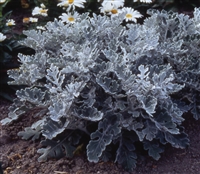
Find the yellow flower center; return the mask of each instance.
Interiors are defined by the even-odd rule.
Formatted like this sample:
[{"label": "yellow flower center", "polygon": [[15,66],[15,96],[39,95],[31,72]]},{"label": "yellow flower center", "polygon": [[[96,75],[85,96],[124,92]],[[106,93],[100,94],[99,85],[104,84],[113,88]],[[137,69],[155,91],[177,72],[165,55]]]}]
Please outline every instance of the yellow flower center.
[{"label": "yellow flower center", "polygon": [[112,9],[111,12],[113,14],[117,14],[118,12],[118,10],[116,9]]},{"label": "yellow flower center", "polygon": [[68,3],[71,4],[75,1],[73,0],[68,0]]},{"label": "yellow flower center", "polygon": [[13,23],[12,22],[8,22],[7,25],[8,26],[13,26]]},{"label": "yellow flower center", "polygon": [[75,21],[74,17],[69,17],[68,19],[70,22],[74,22]]},{"label": "yellow flower center", "polygon": [[132,18],[132,14],[126,14],[126,18]]},{"label": "yellow flower center", "polygon": [[40,9],[40,13],[47,13],[47,10],[42,9],[41,11]]},{"label": "yellow flower center", "polygon": [[28,17],[24,17],[23,19],[23,23],[29,23],[29,18]]}]

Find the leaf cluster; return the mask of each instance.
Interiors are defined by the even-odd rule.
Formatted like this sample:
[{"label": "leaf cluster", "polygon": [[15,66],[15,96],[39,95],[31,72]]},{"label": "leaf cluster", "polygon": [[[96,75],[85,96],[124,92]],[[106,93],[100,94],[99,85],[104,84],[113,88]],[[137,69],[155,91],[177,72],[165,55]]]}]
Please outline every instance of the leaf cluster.
[{"label": "leaf cluster", "polygon": [[[196,120],[200,118],[200,103],[198,99],[200,94],[200,68],[199,57],[200,9],[195,8],[193,19],[186,15],[163,11],[148,10],[150,17],[146,19],[142,25],[134,24],[121,25],[123,19],[123,15],[113,18],[93,14],[90,18],[87,13],[82,14],[78,22],[71,24],[64,24],[57,20],[47,23],[45,31],[30,30],[23,33],[28,37],[20,43],[35,50],[35,55],[18,55],[21,65],[19,69],[8,71],[9,77],[13,79],[9,84],[14,85],[24,85],[29,86],[16,92],[17,97],[11,107],[8,117],[0,121],[3,125],[12,123],[22,117],[28,111],[34,109],[38,110],[36,117],[37,121],[18,134],[23,138],[35,140],[43,136],[45,140],[41,142],[44,147],[38,150],[41,155],[38,161],[45,161],[49,158],[54,157],[58,158],[63,156],[72,157],[78,146],[84,142],[86,147],[88,161],[97,162],[101,160],[112,160],[122,165],[128,170],[135,168],[139,152],[137,144],[141,144],[143,149],[147,151],[150,156],[158,160],[166,144],[170,144],[176,148],[186,148],[189,144],[189,139],[182,124],[184,120],[183,113],[190,112]],[[116,150],[114,154],[110,147],[115,147]]]}]

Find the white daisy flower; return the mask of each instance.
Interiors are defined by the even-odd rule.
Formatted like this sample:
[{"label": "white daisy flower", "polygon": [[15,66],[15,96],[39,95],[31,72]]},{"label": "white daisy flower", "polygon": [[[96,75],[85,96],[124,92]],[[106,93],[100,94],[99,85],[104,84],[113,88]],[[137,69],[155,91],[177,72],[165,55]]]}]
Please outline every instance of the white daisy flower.
[{"label": "white daisy flower", "polygon": [[61,2],[57,4],[57,6],[64,7],[65,8],[69,6],[69,2],[66,0],[60,0]]},{"label": "white daisy flower", "polygon": [[9,19],[8,21],[7,19],[6,26],[11,26],[15,25],[15,21],[13,19]]},{"label": "white daisy flower", "polygon": [[3,33],[0,33],[0,42],[4,41],[6,38],[5,34],[4,36]]},{"label": "white daisy flower", "polygon": [[74,14],[68,13],[62,13],[61,17],[60,15],[59,17],[64,24],[64,22],[69,23],[75,23],[76,21],[79,17],[79,13],[75,12]]},{"label": "white daisy flower", "polygon": [[106,6],[110,4],[116,7],[116,8],[121,7],[125,6],[124,5],[124,0],[104,0],[102,4],[102,6]]},{"label": "white daisy flower", "polygon": [[47,7],[42,3],[41,5],[40,3],[40,7],[44,9]]},{"label": "white daisy flower", "polygon": [[72,8],[74,11],[75,7],[75,6],[80,8],[84,8],[83,2],[84,3],[87,1],[85,0],[61,0],[61,2],[57,4],[57,6],[64,7],[66,8],[67,6],[67,11],[68,11]]},{"label": "white daisy flower", "polygon": [[38,18],[36,18],[30,17],[29,20],[30,22],[34,23],[38,22]]},{"label": "white daisy flower", "polygon": [[138,11],[133,9],[133,8],[128,7],[124,7],[122,10],[124,13],[125,11],[125,18],[126,22],[129,21],[134,21],[136,24],[137,20],[136,18],[141,18],[143,15],[138,12]]},{"label": "white daisy flower", "polygon": [[100,12],[103,13],[108,13],[115,7],[110,3],[106,4],[102,4],[102,7],[100,7]]},{"label": "white daisy flower", "polygon": [[7,0],[0,0],[0,3],[3,3]]},{"label": "white daisy flower", "polygon": [[100,12],[105,14],[105,13],[109,15],[111,15],[111,17],[117,16],[117,15],[122,11],[113,5],[109,3],[110,4],[100,7]]},{"label": "white daisy flower", "polygon": [[40,30],[44,30],[42,31],[46,30],[46,28],[42,26],[37,26],[36,29]]},{"label": "white daisy flower", "polygon": [[138,1],[146,3],[152,3],[152,0],[135,0],[132,2],[137,2]]},{"label": "white daisy flower", "polygon": [[48,9],[38,8],[40,7],[35,7],[32,12],[32,14],[33,16],[38,15],[47,16],[47,13]]}]

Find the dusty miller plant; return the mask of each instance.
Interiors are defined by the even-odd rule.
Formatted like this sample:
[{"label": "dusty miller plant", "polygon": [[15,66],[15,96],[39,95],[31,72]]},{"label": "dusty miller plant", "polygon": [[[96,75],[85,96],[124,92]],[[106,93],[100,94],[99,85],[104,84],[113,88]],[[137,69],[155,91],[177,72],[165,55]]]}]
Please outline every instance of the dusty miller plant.
[{"label": "dusty miller plant", "polygon": [[[131,170],[136,166],[136,160],[138,156],[138,143],[152,158],[158,160],[166,144],[170,144],[176,148],[186,148],[189,144],[189,140],[182,124],[184,120],[183,116],[184,112],[191,112],[196,120],[200,118],[200,63],[199,59],[200,51],[200,9],[195,8],[194,17],[190,18],[186,15],[163,11],[148,10],[150,17],[146,19],[143,24],[132,24],[122,25],[123,15],[113,18],[93,14],[91,18],[86,13],[81,15],[79,21],[73,24],[64,24],[57,20],[47,23],[45,31],[30,30],[23,33],[28,37],[21,43],[35,50],[35,54],[30,56],[19,53],[20,69],[8,71],[9,77],[13,79],[10,84],[26,85],[27,87],[16,92],[17,97],[11,107],[8,117],[0,121],[4,125],[9,124],[24,116],[25,112],[34,109],[38,109],[37,121],[23,131],[17,134],[24,139],[36,140],[42,136],[45,139],[40,142],[44,147],[38,150],[41,155],[38,160],[45,161],[49,158],[54,157],[59,158],[64,156],[72,157],[75,150],[82,142],[86,143],[87,158],[91,162],[106,161],[114,158],[116,162],[123,165],[126,169]],[[84,137],[88,137],[88,141],[84,142]],[[114,153],[112,147],[117,150]]]}]

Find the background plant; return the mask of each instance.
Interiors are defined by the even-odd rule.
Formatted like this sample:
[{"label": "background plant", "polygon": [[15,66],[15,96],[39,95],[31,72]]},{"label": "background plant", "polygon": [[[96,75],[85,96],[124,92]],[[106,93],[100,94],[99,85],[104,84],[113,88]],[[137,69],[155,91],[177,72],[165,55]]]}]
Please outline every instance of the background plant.
[{"label": "background plant", "polygon": [[5,1],[1,1],[0,4],[0,18],[4,17],[3,16],[2,12],[3,14],[3,9],[7,4],[10,0],[3,0]]},{"label": "background plant", "polygon": [[23,46],[18,43],[18,41],[25,37],[23,37],[23,35],[16,33],[13,31],[13,27],[14,23],[10,22],[9,24],[8,21],[10,20],[12,21],[11,17],[12,11],[3,11],[3,8],[6,8],[7,5],[9,5],[9,1],[5,1],[4,3],[0,4],[1,11],[0,24],[0,30],[2,34],[7,38],[1,42],[0,43],[0,70],[1,76],[0,83],[1,87],[0,92],[0,96],[12,102],[14,94],[16,91],[16,89],[20,89],[20,87],[18,86],[14,86],[12,87],[7,85],[7,82],[10,80],[7,75],[7,70],[10,69],[17,68],[19,67],[19,63],[16,58],[18,53],[21,52],[25,53],[29,53],[32,51],[27,47]]}]

